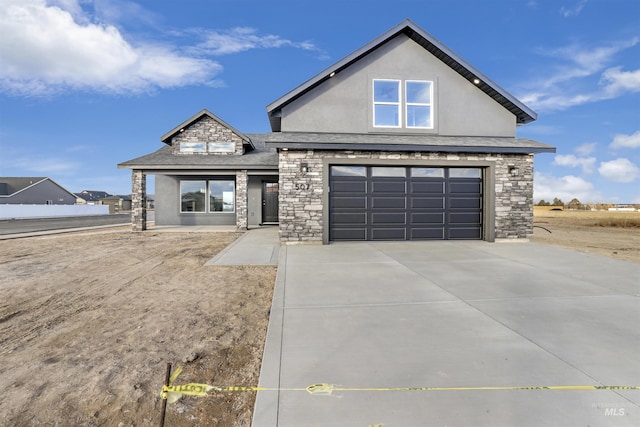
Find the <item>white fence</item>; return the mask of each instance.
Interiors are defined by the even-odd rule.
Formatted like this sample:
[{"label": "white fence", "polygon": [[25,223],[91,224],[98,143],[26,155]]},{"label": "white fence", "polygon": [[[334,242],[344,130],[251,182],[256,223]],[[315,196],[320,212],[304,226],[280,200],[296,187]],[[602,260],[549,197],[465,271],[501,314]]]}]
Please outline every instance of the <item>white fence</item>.
[{"label": "white fence", "polygon": [[39,218],[69,216],[98,215],[109,215],[109,205],[26,205],[0,204],[0,219],[21,218]]}]

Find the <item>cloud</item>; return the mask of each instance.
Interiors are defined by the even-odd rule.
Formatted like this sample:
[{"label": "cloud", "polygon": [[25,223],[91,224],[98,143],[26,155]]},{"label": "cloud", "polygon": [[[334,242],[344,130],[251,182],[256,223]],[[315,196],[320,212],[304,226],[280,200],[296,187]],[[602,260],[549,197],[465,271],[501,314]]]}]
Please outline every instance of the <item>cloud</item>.
[{"label": "cloud", "polygon": [[612,142],[609,146],[611,149],[628,148],[640,148],[640,130],[630,135],[620,134],[615,135]]},{"label": "cloud", "polygon": [[564,17],[568,17],[575,16],[579,15],[586,4],[588,0],[582,0],[572,7],[561,7],[560,12],[560,14]]},{"label": "cloud", "polygon": [[[619,41],[600,46],[585,46],[574,44],[553,49],[540,49],[539,54],[549,57],[560,62],[554,67],[553,73],[535,80],[527,86],[531,88],[518,98],[535,109],[541,111],[553,111],[564,110],[579,105],[614,98],[628,93],[640,91],[640,70],[625,71],[619,66],[606,68],[618,53],[635,46],[640,42],[638,36],[627,40]],[[593,81],[593,77],[597,77],[598,81]]]},{"label": "cloud", "polygon": [[626,158],[619,158],[614,160],[606,162],[601,162],[598,171],[604,178],[610,181],[624,183],[628,183],[633,181],[640,177],[640,169],[636,165]]},{"label": "cloud", "polygon": [[578,157],[572,154],[567,155],[556,155],[554,158],[553,163],[560,166],[581,167],[584,173],[592,173],[596,162],[596,157]]},{"label": "cloud", "polygon": [[223,69],[219,64],[211,60],[186,56],[167,46],[148,44],[134,45],[127,41],[116,27],[110,25],[80,22],[82,11],[77,2],[57,0],[57,5],[70,8],[71,12],[56,6],[49,6],[42,0],[5,0],[0,10],[0,47],[3,57],[0,63],[0,90],[17,95],[46,95],[70,89],[92,90],[110,93],[137,93],[160,88],[169,88],[195,84],[204,84],[212,82],[213,77]]},{"label": "cloud", "polygon": [[597,143],[586,143],[576,147],[574,150],[577,154],[583,156],[587,156],[592,153],[593,153],[597,145]]},{"label": "cloud", "polygon": [[254,49],[265,49],[287,47],[291,47],[309,51],[319,51],[310,41],[295,42],[272,34],[261,35],[257,34],[257,30],[249,27],[237,27],[230,30],[224,31],[204,31],[202,34],[205,40],[196,47],[211,55],[215,56],[232,54]]},{"label": "cloud", "polygon": [[560,178],[553,176],[536,172],[534,178],[534,200],[536,203],[540,200],[552,201],[556,197],[562,200],[566,203],[575,198],[584,203],[591,201],[596,201],[602,198],[594,189],[593,184],[587,181],[582,178],[571,175],[564,176]]}]

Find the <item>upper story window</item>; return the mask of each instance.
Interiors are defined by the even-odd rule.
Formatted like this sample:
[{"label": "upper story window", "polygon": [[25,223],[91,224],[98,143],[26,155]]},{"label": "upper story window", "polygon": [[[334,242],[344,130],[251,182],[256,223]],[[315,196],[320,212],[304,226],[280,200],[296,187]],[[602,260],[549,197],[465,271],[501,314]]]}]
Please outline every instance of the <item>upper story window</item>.
[{"label": "upper story window", "polygon": [[231,141],[199,142],[186,141],[182,141],[179,145],[179,149],[180,153],[235,153],[235,143]]},{"label": "upper story window", "polygon": [[373,121],[374,127],[411,128],[433,129],[433,83],[429,81],[406,80],[403,85],[401,80],[373,79]]}]

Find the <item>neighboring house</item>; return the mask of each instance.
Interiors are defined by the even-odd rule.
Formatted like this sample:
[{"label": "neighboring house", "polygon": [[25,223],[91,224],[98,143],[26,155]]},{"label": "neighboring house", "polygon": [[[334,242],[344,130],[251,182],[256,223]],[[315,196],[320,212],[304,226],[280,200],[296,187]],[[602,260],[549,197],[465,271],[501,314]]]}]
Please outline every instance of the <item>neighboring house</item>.
[{"label": "neighboring house", "polygon": [[100,204],[109,206],[109,213],[111,214],[120,213],[126,211],[131,211],[131,204],[132,200],[131,196],[127,195],[113,195],[101,199]]},{"label": "neighboring house", "polygon": [[79,193],[74,193],[78,198],[78,204],[100,204],[99,201],[112,195],[108,193],[103,191],[98,191],[84,190]]},{"label": "neighboring house", "polygon": [[58,205],[72,205],[76,204],[76,196],[49,178],[45,177],[0,177],[0,204]]},{"label": "neighboring house", "polygon": [[267,106],[272,133],[256,135],[244,135],[205,109],[160,138],[167,145],[154,153],[118,165],[132,170],[134,230],[146,229],[144,202],[147,173],[156,175],[156,224],[234,224],[241,230],[250,225],[278,222],[282,242],[324,242],[347,240],[498,239],[526,239],[533,234],[533,155],[556,152],[554,147],[528,139],[516,138],[516,127],[536,120],[537,114],[408,19]]}]

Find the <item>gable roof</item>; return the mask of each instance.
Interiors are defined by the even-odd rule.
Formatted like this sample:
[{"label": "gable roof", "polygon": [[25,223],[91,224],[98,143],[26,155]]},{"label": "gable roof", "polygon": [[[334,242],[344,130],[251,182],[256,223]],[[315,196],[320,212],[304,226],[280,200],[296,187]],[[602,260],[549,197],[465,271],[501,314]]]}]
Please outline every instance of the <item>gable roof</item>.
[{"label": "gable roof", "polygon": [[9,197],[42,183],[42,182],[49,181],[74,198],[77,198],[77,196],[48,177],[0,177],[0,197]]},{"label": "gable roof", "polygon": [[[405,35],[420,45],[452,69],[477,87],[509,111],[515,115],[517,124],[524,124],[537,120],[537,114],[451,50],[430,34],[425,31],[408,18],[399,24],[367,44],[321,72],[267,106],[267,111],[273,132],[280,132],[280,110],[287,105],[324,82],[335,74],[340,72],[401,34]],[[480,82],[475,84],[476,78]]]},{"label": "gable roof", "polygon": [[203,109],[170,131],[165,134],[160,138],[162,142],[168,145],[171,145],[171,140],[174,136],[205,116],[207,116],[230,130],[243,140],[243,144],[248,145],[252,150],[254,147],[250,138],[227,123],[206,109]]}]

